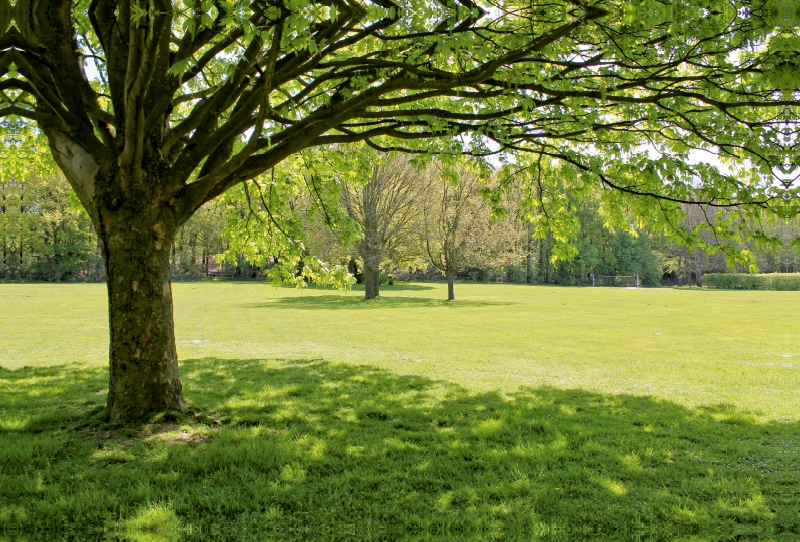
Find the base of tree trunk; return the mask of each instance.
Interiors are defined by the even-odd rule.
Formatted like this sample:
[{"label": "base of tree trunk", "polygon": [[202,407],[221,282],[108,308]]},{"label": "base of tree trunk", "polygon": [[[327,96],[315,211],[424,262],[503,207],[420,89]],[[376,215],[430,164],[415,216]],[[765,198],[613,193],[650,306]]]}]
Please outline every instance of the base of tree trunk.
[{"label": "base of tree trunk", "polygon": [[376,267],[365,265],[364,270],[365,298],[367,300],[374,299],[379,296],[380,268]]},{"label": "base of tree trunk", "polygon": [[455,299],[454,294],[454,277],[452,273],[448,273],[447,275],[448,287],[448,301],[451,301]]}]

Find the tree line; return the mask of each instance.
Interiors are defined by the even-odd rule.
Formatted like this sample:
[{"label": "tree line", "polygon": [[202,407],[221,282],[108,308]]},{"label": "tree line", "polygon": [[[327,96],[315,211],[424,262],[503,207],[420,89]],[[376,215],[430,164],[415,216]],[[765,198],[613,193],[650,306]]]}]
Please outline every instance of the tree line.
[{"label": "tree line", "polygon": [[[453,280],[573,285],[591,284],[591,275],[638,275],[642,285],[675,284],[700,284],[704,273],[742,271],[742,265],[727,266],[724,255],[680,244],[646,228],[623,230],[606,227],[598,194],[570,198],[577,227],[569,242],[575,253],[565,257],[552,230],[533,228],[522,200],[513,190],[492,201],[491,188],[498,185],[498,172],[488,175],[463,160],[451,169],[435,163],[417,164],[409,154],[381,155],[362,150],[344,156],[358,166],[343,173],[330,166],[326,171],[337,178],[325,186],[326,194],[299,191],[275,206],[265,185],[275,182],[274,177],[252,180],[218,200],[205,205],[177,231],[170,253],[171,274],[174,280],[193,280],[211,276],[238,279],[263,279],[283,257],[287,240],[307,258],[339,267],[364,286],[366,299],[377,297],[381,285],[396,279],[448,279],[450,299],[454,298]],[[105,277],[101,252],[88,215],[84,212],[66,180],[55,170],[25,170],[25,176],[0,179],[0,245],[2,249],[1,281],[104,281]],[[783,241],[781,246],[764,247],[749,243],[761,272],[798,272],[800,257],[791,243],[800,236],[796,223],[771,225],[769,233]],[[683,222],[688,229],[707,220],[715,211],[687,205]],[[280,171],[279,175],[314,177],[321,174],[306,162],[303,169]],[[294,262],[294,276],[302,276],[303,262]],[[281,269],[280,279],[293,270]],[[716,241],[706,234],[710,247]]]}]

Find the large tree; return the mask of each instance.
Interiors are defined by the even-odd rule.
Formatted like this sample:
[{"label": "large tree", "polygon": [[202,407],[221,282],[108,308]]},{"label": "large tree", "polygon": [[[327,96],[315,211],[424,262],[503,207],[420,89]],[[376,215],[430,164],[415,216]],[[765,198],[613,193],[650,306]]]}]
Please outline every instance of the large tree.
[{"label": "large tree", "polygon": [[[108,407],[114,419],[183,406],[173,329],[169,252],[175,232],[202,204],[303,150],[327,144],[365,141],[374,147],[422,150],[414,141],[472,133],[468,143],[475,154],[515,148],[557,158],[575,167],[577,182],[598,184],[641,199],[640,214],[649,219],[674,213],[680,201],[702,201],[715,205],[771,208],[784,199],[771,175],[790,180],[796,166],[797,101],[791,77],[796,69],[796,14],[773,0],[746,2],[716,0],[659,2],[491,0],[264,0],[248,4],[224,0],[21,0],[0,0],[0,116],[32,119],[47,138],[54,157],[92,219],[102,246],[108,284],[111,345]],[[736,160],[753,160],[738,178],[688,161],[692,147],[712,149]]]}]

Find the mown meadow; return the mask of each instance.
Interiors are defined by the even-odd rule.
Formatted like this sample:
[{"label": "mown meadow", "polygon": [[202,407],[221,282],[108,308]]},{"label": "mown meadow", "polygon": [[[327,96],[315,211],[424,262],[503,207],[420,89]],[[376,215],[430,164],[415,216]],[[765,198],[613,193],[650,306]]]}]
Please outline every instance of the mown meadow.
[{"label": "mown meadow", "polygon": [[176,328],[187,412],[162,414],[135,423],[109,424],[102,415],[107,381],[107,320],[104,285],[0,284],[0,538],[11,540],[713,540],[796,540],[800,535],[800,398],[799,292],[534,287],[518,285],[456,284],[456,302],[445,302],[446,285],[416,283],[384,288],[380,299],[364,302],[360,293],[274,288],[262,283],[198,283],[174,285]]}]

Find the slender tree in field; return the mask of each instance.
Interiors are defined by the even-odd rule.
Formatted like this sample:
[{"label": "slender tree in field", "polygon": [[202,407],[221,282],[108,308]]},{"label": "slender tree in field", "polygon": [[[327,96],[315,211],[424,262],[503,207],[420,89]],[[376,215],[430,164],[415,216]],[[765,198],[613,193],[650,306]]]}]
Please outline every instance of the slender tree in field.
[{"label": "slender tree in field", "polygon": [[475,253],[473,239],[477,228],[488,227],[488,207],[482,198],[477,175],[461,166],[457,181],[436,181],[432,182],[430,198],[426,199],[424,211],[424,224],[426,251],[433,266],[444,274],[448,283],[448,301],[454,300],[454,275],[468,264],[468,259]]},{"label": "slender tree in field", "polygon": [[407,155],[395,155],[383,159],[373,156],[365,178],[363,182],[342,182],[341,200],[348,214],[358,225],[361,235],[357,250],[364,263],[365,299],[375,299],[379,294],[379,282],[382,264],[387,257],[394,256],[412,246],[417,235],[413,228],[418,225],[422,210],[421,204],[425,194],[425,173],[414,166]]},{"label": "slender tree in field", "polygon": [[448,300],[454,300],[454,275],[468,266],[496,269],[519,264],[523,257],[520,232],[515,221],[511,218],[492,220],[492,208],[483,193],[486,186],[481,181],[478,173],[464,163],[459,163],[449,173],[452,179],[438,178],[431,179],[423,204],[423,240],[428,258],[434,267],[444,274],[448,283]]},{"label": "slender tree in field", "polygon": [[[471,133],[471,153],[511,148],[556,158],[575,168],[575,183],[595,183],[617,192],[644,217],[674,216],[683,201],[702,201],[714,205],[793,213],[792,191],[784,191],[773,176],[788,182],[795,175],[797,102],[792,74],[796,71],[796,13],[771,0],[752,2],[714,0],[661,2],[486,0],[269,0],[249,2],[215,0],[0,0],[0,116],[31,120],[48,139],[53,156],[91,218],[102,245],[108,286],[110,329],[110,372],[108,407],[113,420],[183,406],[173,328],[169,256],[176,230],[203,205],[228,189],[263,174],[306,148],[360,141],[382,149],[428,150],[431,138]],[[689,161],[692,148],[708,148],[747,168],[737,177]]]}]

